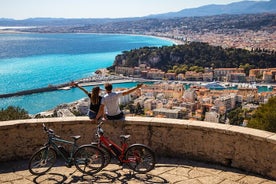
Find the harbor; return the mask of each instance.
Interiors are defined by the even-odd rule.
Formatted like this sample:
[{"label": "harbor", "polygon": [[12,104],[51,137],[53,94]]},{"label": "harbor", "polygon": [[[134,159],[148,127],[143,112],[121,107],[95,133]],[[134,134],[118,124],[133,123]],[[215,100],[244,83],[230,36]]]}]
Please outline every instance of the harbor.
[{"label": "harbor", "polygon": [[[79,85],[84,87],[89,86],[103,85],[103,84],[108,82],[114,84],[124,83],[139,82],[148,82],[152,80],[139,79],[135,79],[121,76],[113,75],[93,75],[93,76],[76,80],[73,82],[77,82]],[[16,92],[3,94],[0,94],[0,98],[7,98],[17,96],[29,95],[37,93],[49,92],[59,90],[70,90],[71,88],[70,83],[74,81],[69,81],[69,82],[61,84],[53,85],[49,85],[46,87],[32,89],[28,90],[24,90]]]},{"label": "harbor", "polygon": [[[258,92],[268,91],[272,91],[275,87],[276,89],[276,84],[266,84],[262,83],[258,84],[254,83],[232,83],[215,81],[211,82],[193,81],[167,81],[170,82],[176,82],[181,83],[186,86],[185,87],[186,89],[190,87],[191,86],[200,86],[205,87],[212,90],[216,90],[237,89],[247,88],[252,89],[260,89],[262,90]],[[86,78],[80,79],[73,82],[76,82],[81,86],[85,87],[90,86],[103,85],[103,84],[108,82],[112,84],[130,83],[137,82],[135,83],[155,82],[159,82],[164,80],[154,80],[139,78],[131,78],[122,76],[112,75],[103,75],[105,76],[97,75],[93,75],[93,76]],[[70,86],[71,81],[63,84],[54,85],[50,85],[46,87],[27,90],[24,90],[12,93],[0,94],[0,98],[7,98],[17,96],[30,95],[30,94],[47,92],[59,90],[69,90],[73,87]]]}]

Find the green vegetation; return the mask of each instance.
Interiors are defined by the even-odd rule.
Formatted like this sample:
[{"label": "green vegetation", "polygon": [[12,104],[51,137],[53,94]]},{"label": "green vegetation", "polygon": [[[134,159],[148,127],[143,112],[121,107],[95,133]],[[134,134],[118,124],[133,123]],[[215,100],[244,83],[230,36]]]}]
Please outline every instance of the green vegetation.
[{"label": "green vegetation", "polygon": [[17,107],[10,106],[5,109],[2,108],[0,111],[0,121],[16,120],[19,119],[29,119],[31,118],[28,113],[28,112],[23,109],[22,109],[18,107]]},{"label": "green vegetation", "polygon": [[238,106],[238,107],[230,111],[227,115],[227,116],[229,119],[229,123],[232,125],[242,125],[242,124],[244,120],[245,119],[246,119],[250,118],[251,110],[245,109],[244,109],[240,106]]},{"label": "green vegetation", "polygon": [[271,97],[266,104],[263,104],[258,108],[256,110],[253,114],[251,119],[249,121],[247,126],[253,128],[264,130],[272,132],[276,132],[276,97]]},{"label": "green vegetation", "polygon": [[158,47],[145,47],[128,51],[126,51],[121,54],[116,56],[113,66],[108,69],[114,69],[115,66],[120,66],[133,67],[137,66],[142,63],[146,64],[151,67],[161,69],[162,71],[169,72],[184,73],[187,71],[194,71],[198,72],[203,71],[203,67],[230,68],[244,68],[246,73],[248,74],[250,69],[255,68],[271,68],[276,67],[275,59],[276,57],[276,52],[272,51],[262,50],[258,49],[249,51],[250,50],[231,48],[223,48],[219,46],[212,46],[206,43],[193,42],[183,45],[178,45]]}]

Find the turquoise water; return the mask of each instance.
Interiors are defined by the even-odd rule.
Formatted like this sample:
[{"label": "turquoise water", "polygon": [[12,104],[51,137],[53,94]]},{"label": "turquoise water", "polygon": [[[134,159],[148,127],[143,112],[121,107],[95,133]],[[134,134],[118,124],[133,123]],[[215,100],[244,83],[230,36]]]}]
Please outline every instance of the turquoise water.
[{"label": "turquoise water", "polygon": [[[0,94],[8,93],[30,89],[44,87],[51,85],[59,84],[78,79],[90,76],[98,69],[107,67],[113,64],[115,56],[127,50],[148,46],[157,46],[172,45],[173,43],[169,41],[153,37],[130,35],[116,35],[94,34],[4,34],[0,35]],[[43,111],[51,109],[62,103],[68,103],[79,99],[85,97],[84,93],[76,88],[69,90],[63,90],[9,98],[0,99],[0,108],[5,108],[10,105],[14,106],[18,106],[27,110],[30,114],[34,114]],[[132,87],[137,83],[115,84],[114,87]],[[91,89],[91,86],[86,89]]]}]

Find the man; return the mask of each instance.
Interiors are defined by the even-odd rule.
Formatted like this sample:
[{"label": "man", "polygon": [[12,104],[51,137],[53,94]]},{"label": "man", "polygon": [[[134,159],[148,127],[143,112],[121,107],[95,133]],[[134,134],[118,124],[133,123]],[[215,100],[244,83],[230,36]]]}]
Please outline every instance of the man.
[{"label": "man", "polygon": [[[113,88],[111,83],[106,83],[104,86],[107,94],[105,95],[104,96],[101,102],[100,110],[95,119],[99,119],[103,114],[105,118],[109,120],[116,120],[124,118],[124,115],[122,111],[120,110],[119,105],[119,97],[127,95],[133,92],[142,86],[144,84],[137,84],[137,86],[126,91],[120,92],[112,92],[112,88]],[[105,108],[105,113],[104,111]]]}]

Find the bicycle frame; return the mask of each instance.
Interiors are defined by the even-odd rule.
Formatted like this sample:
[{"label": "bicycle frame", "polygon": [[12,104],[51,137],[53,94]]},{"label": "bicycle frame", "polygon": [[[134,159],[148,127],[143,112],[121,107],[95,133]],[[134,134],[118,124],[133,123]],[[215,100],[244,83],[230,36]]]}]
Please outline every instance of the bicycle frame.
[{"label": "bicycle frame", "polygon": [[[121,146],[118,145],[107,137],[105,136],[104,135],[103,130],[101,127],[101,126],[103,122],[100,122],[97,128],[97,132],[96,134],[98,137],[98,144],[99,146],[102,145],[106,148],[107,148],[108,151],[113,154],[113,156],[119,160],[121,164],[123,163],[127,163],[131,162],[130,160],[126,160],[125,158],[125,154],[128,147],[128,145],[126,142],[126,141],[129,136],[130,135],[122,136],[121,137]],[[111,148],[115,148],[115,152],[113,149]],[[117,154],[116,152],[117,149]]]},{"label": "bicycle frame", "polygon": [[[39,175],[44,174],[50,170],[55,164],[57,159],[57,155],[61,155],[64,160],[65,160],[66,166],[70,168],[74,164],[78,170],[83,173],[90,175],[92,175],[100,171],[104,166],[105,159],[103,151],[96,146],[90,144],[86,144],[79,146],[77,144],[77,140],[82,136],[76,135],[78,136],[70,136],[75,140],[70,141],[60,138],[60,136],[56,135],[53,130],[49,129],[43,124],[43,128],[45,132],[46,132],[48,136],[48,140],[42,148],[34,153],[31,157],[29,161],[28,168],[31,173],[35,175]],[[58,145],[58,143],[70,144],[73,148],[69,151],[66,151],[63,147]]]},{"label": "bicycle frame", "polygon": [[155,155],[153,151],[147,146],[143,144],[139,144],[139,143],[128,145],[127,143],[127,139],[131,136],[129,135],[122,135],[120,136],[121,140],[121,146],[118,145],[107,137],[105,135],[104,137],[104,132],[100,125],[104,124],[102,120],[98,125],[96,130],[97,142],[91,143],[93,145],[97,145],[97,146],[104,154],[105,163],[104,161],[104,167],[108,165],[109,164],[111,159],[111,155],[113,155],[120,163],[120,165],[126,164],[131,169],[136,172],[144,174],[150,171],[155,168],[154,167],[156,162],[155,159]]},{"label": "bicycle frame", "polygon": [[[73,143],[73,141],[69,141],[64,139],[61,139],[60,136],[54,134],[53,130],[49,129],[48,131],[45,126],[44,130],[48,133],[48,141],[45,145],[45,147],[52,147],[58,154],[62,156],[66,163],[71,163],[73,156],[74,152],[77,150],[78,146],[76,143],[76,139],[75,138]],[[63,143],[72,145],[72,148],[69,152],[68,150],[69,156],[70,157],[68,157],[61,152],[57,144],[57,142],[59,143]]]}]

